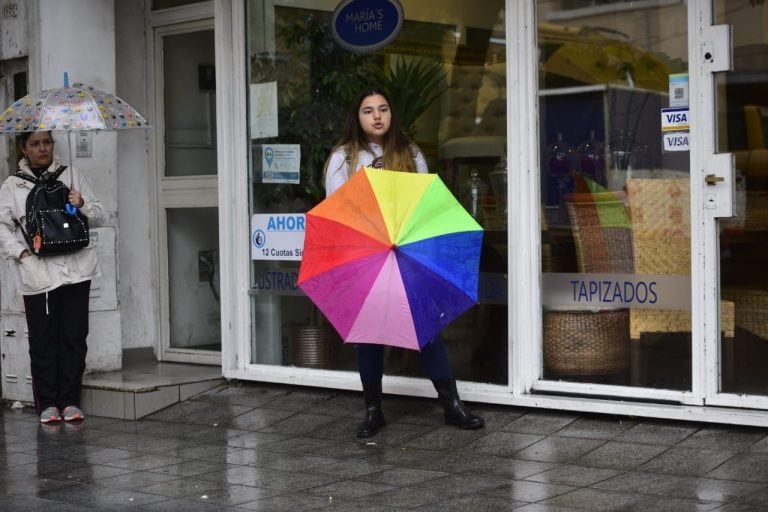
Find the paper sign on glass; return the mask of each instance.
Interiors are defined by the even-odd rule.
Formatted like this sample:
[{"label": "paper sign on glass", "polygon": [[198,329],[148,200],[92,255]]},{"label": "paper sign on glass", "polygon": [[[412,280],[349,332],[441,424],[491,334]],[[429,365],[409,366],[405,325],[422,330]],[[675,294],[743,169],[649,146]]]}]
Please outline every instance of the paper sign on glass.
[{"label": "paper sign on glass", "polygon": [[250,84],[250,110],[249,114],[250,126],[250,135],[252,139],[272,137],[278,136],[278,119],[277,82],[266,82],[268,83]]}]

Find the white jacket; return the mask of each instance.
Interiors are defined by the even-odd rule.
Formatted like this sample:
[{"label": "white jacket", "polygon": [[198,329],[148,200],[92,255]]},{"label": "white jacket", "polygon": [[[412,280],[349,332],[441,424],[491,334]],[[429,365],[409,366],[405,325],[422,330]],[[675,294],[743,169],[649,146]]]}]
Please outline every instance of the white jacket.
[{"label": "white jacket", "polygon": [[[72,253],[42,257],[32,255],[20,260],[21,252],[29,249],[18,226],[14,222],[14,218],[26,225],[26,199],[34,184],[28,181],[12,175],[5,180],[0,188],[0,256],[15,261],[20,273],[23,296],[42,293],[53,290],[63,285],[79,283],[100,276],[100,270],[93,242],[87,247]],[[88,183],[77,170],[68,167],[58,179],[69,187],[74,182],[74,189],[79,191],[84,202],[81,212],[88,217],[89,229],[98,226],[107,219],[102,205],[94,195]],[[34,176],[25,158],[19,162],[19,170]],[[60,165],[55,158],[47,172],[54,172]]]},{"label": "white jacket", "polygon": [[[375,143],[370,143],[369,146],[372,152],[361,150],[358,155],[357,164],[358,169],[350,171],[346,153],[344,148],[339,148],[330,155],[327,168],[327,172],[325,180],[326,196],[329,196],[349,179],[350,175],[357,171],[361,166],[370,166],[376,158],[383,156],[383,148],[379,145]],[[420,149],[414,145],[415,155],[414,161],[417,172],[422,173],[428,172],[427,164],[424,156]]]}]

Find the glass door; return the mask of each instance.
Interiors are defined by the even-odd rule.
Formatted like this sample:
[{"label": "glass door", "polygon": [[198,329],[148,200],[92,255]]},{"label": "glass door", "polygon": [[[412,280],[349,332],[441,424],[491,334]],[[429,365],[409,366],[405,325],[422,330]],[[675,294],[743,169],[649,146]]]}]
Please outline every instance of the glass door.
[{"label": "glass door", "polygon": [[567,2],[536,1],[539,70],[540,210],[541,222],[542,314],[541,379],[536,390],[666,399],[696,404],[695,385],[701,343],[694,336],[691,293],[692,257],[691,159],[689,155],[688,116],[688,5],[684,2],[571,1]]},{"label": "glass door", "polygon": [[735,167],[734,181],[730,187],[734,197],[733,217],[721,219],[718,225],[721,303],[730,305],[734,312],[730,335],[722,338],[719,364],[720,372],[719,391],[730,396],[719,396],[713,402],[764,407],[768,406],[768,373],[764,370],[768,364],[768,268],[765,263],[765,256],[768,252],[768,7],[761,1],[737,0],[715,0],[713,13],[714,23],[729,26],[732,37],[732,70],[716,74],[715,84],[717,153],[733,155]]},{"label": "glass door", "polygon": [[215,61],[213,19],[157,28],[155,34],[157,118],[162,121],[156,129],[158,161],[158,211],[162,338],[161,355],[162,360],[214,364],[221,364],[221,315],[219,289],[219,253],[215,76]]}]

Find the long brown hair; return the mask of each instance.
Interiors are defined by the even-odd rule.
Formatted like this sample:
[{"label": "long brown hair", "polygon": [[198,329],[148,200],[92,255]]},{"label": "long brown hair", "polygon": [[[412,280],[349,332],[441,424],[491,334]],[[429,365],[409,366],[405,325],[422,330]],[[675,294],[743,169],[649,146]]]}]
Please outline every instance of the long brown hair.
[{"label": "long brown hair", "polygon": [[[391,114],[391,122],[389,130],[384,134],[383,155],[383,165],[385,169],[416,172],[415,158],[418,148],[404,133],[398,114],[387,91],[379,87],[367,87],[358,93],[351,105],[347,115],[341,138],[333,148],[331,154],[341,147],[346,154],[349,166],[348,171],[350,175],[357,171],[358,163],[358,154],[362,149],[372,153],[367,137],[362,128],[359,121],[359,110],[364,99],[373,95],[382,95],[389,105]],[[328,170],[329,159],[325,162],[324,175]]]}]

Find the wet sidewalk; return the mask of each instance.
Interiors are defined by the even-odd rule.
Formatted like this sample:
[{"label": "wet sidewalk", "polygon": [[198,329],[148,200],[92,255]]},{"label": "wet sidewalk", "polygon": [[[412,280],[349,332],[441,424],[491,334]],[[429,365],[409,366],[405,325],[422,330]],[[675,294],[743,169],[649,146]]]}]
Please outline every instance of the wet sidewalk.
[{"label": "wet sidewalk", "polygon": [[361,393],[253,383],[229,383],[137,421],[90,417],[80,425],[41,426],[30,408],[14,411],[5,404],[0,415],[2,442],[0,449],[0,511],[15,511],[300,511],[319,510],[387,512],[410,510],[428,512],[520,510],[526,512],[563,511],[768,511],[768,431],[761,429],[586,415],[520,408],[471,404],[487,420],[487,429],[466,432],[443,425],[441,411],[433,400],[386,396],[383,408],[389,424],[371,440],[358,440],[353,433],[362,413]]}]

